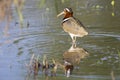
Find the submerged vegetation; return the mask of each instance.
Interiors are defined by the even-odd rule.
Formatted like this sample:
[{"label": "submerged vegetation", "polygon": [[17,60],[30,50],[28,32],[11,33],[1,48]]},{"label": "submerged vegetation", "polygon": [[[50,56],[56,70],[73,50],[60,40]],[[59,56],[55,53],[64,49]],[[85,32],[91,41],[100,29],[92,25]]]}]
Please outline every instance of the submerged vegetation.
[{"label": "submerged vegetation", "polygon": [[16,11],[18,14],[19,18],[19,22],[21,25],[22,27],[23,25],[24,20],[23,16],[22,11],[24,4],[24,0],[14,0],[14,6],[15,4]]},{"label": "submerged vegetation", "polygon": [[18,12],[18,16],[20,21],[19,21],[22,25],[23,21],[23,16],[22,11],[24,3],[24,0],[0,0],[0,21],[5,20],[7,20],[8,25],[12,19],[12,14],[13,12],[12,7],[14,4],[14,9],[15,7],[17,14]]},{"label": "submerged vegetation", "polygon": [[[56,76],[56,73],[59,67],[61,69],[65,72],[67,69],[65,68],[68,68],[68,64],[69,66],[70,68],[70,66],[68,63],[67,65],[61,63],[57,61],[55,61],[55,59],[50,60],[53,62],[50,63],[47,58],[45,54],[43,57],[43,58],[42,62],[39,57],[34,55],[35,54],[33,54],[30,60],[29,64],[26,64],[28,71],[29,75],[30,74],[38,75],[38,71],[39,73],[40,71],[46,76]],[[73,69],[73,65],[71,63],[71,65]]]}]

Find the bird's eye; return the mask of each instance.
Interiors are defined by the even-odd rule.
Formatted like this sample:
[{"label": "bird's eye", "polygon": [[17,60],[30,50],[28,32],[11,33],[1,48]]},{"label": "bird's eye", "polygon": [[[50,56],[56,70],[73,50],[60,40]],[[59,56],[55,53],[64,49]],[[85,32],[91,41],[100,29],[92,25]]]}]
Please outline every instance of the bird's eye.
[{"label": "bird's eye", "polygon": [[66,8],[65,10],[64,8],[64,12],[67,12]]}]

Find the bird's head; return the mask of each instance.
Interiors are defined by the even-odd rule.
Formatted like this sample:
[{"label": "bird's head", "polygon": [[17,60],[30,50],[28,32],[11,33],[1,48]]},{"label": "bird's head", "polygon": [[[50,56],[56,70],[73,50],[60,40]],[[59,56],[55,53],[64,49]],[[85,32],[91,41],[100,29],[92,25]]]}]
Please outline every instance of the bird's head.
[{"label": "bird's head", "polygon": [[62,12],[57,15],[57,17],[62,16],[60,15],[64,15],[64,18],[72,17],[73,16],[73,12],[71,8],[65,8]]}]

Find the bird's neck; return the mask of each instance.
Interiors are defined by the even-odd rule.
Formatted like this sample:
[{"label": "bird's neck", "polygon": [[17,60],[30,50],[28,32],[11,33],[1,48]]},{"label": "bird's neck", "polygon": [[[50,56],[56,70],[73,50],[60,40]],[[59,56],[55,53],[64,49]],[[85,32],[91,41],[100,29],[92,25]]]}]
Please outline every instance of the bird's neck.
[{"label": "bird's neck", "polygon": [[63,18],[62,24],[63,23],[69,20],[71,18],[67,17],[69,18]]},{"label": "bird's neck", "polygon": [[68,13],[64,16],[63,20],[70,17],[73,17],[73,14],[69,13]]}]

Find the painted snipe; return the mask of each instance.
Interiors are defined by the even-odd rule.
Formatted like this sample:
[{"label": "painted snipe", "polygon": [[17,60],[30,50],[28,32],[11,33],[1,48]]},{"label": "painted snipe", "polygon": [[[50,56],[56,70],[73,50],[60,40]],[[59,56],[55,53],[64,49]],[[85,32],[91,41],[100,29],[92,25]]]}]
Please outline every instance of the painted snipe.
[{"label": "painted snipe", "polygon": [[76,41],[76,37],[82,37],[86,35],[88,35],[88,33],[85,28],[85,27],[78,19],[73,16],[73,12],[71,8],[66,8],[63,10],[64,11],[57,15],[58,18],[60,15],[64,15],[64,17],[62,21],[62,26],[64,30],[64,31],[68,33],[72,39],[72,42],[75,43]]}]

